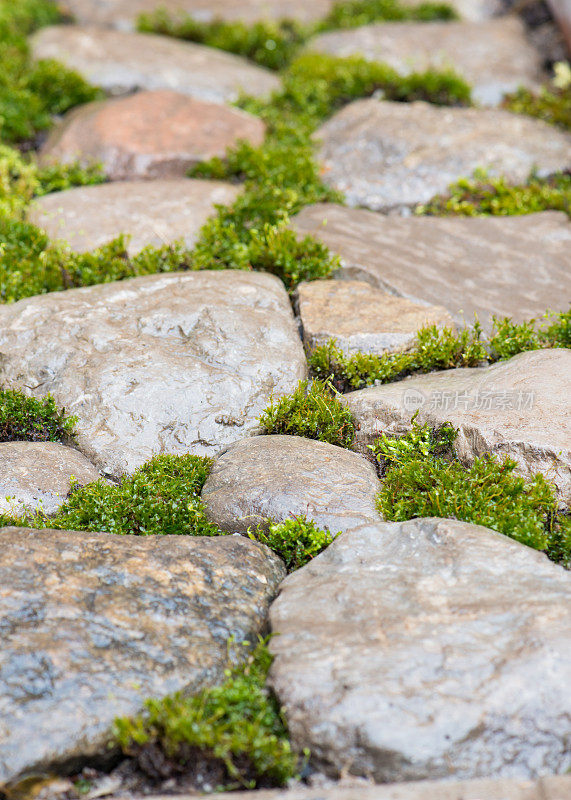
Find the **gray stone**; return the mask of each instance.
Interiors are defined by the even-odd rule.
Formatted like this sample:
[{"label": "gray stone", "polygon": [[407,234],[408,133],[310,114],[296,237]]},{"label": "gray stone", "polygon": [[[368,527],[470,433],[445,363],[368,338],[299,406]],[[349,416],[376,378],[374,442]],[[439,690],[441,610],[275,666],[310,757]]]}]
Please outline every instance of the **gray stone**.
[{"label": "gray stone", "polygon": [[30,40],[34,59],[54,59],[79,72],[91,83],[115,95],[141,90],[170,89],[204,101],[221,103],[234,102],[242,90],[251,95],[268,95],[280,86],[279,79],[274,74],[235,55],[197,44],[151,34],[131,33],[88,27],[58,25],[40,29]]},{"label": "gray stone", "polygon": [[554,349],[524,353],[486,368],[457,369],[416,377],[400,382],[357,391],[344,396],[344,401],[355,416],[359,427],[355,445],[358,450],[363,449],[382,433],[400,434],[409,429],[412,415],[418,410],[418,422],[436,425],[449,421],[460,431],[454,447],[460,459],[467,465],[484,452],[515,459],[520,473],[528,479],[540,472],[556,486],[561,500],[565,505],[571,503],[571,401],[569,391],[571,372],[571,349]]},{"label": "gray stone", "polygon": [[262,144],[265,133],[265,125],[260,119],[238,109],[226,107],[217,103],[207,103],[170,90],[142,91],[130,96],[90,103],[75,109],[66,115],[63,121],[50,135],[40,151],[40,159],[43,164],[64,163],[101,164],[106,175],[112,180],[147,179],[184,177],[191,166],[216,156],[224,158],[227,148],[242,140],[249,141],[256,146]]},{"label": "gray stone", "polygon": [[362,524],[373,523],[379,519],[374,503],[375,494],[380,490],[380,484],[373,465],[360,455],[330,444],[293,436],[274,435],[253,437],[237,443],[217,458],[202,492],[208,518],[223,530],[242,533],[271,519],[279,521],[303,515],[316,522],[318,526],[336,533]]},{"label": "gray stone", "polygon": [[[250,24],[263,19],[295,19],[306,22],[323,18],[334,4],[335,0],[313,0],[309,3],[301,0],[159,0],[82,0],[66,0],[66,6],[72,13],[78,23],[104,25],[126,30],[133,30],[139,14],[155,12],[159,7],[176,16],[192,15],[198,21],[209,22],[219,19],[230,21],[240,20]],[[459,2],[474,3],[474,0],[455,0]]]},{"label": "gray stone", "polygon": [[316,132],[315,138],[322,142],[319,155],[325,183],[345,193],[349,206],[362,206],[376,210],[387,210],[429,201],[435,195],[445,193],[451,183],[470,175],[478,168],[485,168],[491,176],[504,175],[508,183],[524,183],[534,167],[540,176],[566,169],[571,163],[571,134],[557,129],[542,121],[503,110],[489,109],[438,107],[423,102],[396,103],[372,98],[353,102],[337,113]]},{"label": "gray stone", "polygon": [[313,39],[308,46],[312,49],[339,57],[360,55],[368,60],[386,63],[403,75],[433,69],[442,71],[452,69],[473,87],[472,96],[476,102],[492,105],[498,105],[506,93],[515,91],[522,85],[537,89],[542,79],[541,56],[527,40],[523,22],[513,17],[479,23],[469,22],[397,22],[375,24],[347,30],[328,32]]},{"label": "gray stone", "polygon": [[21,388],[37,397],[51,393],[58,404],[79,417],[78,446],[106,474],[118,475],[133,470],[157,452],[211,454],[253,431],[272,394],[278,396],[292,391],[306,374],[306,362],[286,291],[279,279],[268,274],[239,271],[209,271],[156,275],[30,298],[0,308],[0,379],[5,388]]},{"label": "gray stone", "polygon": [[146,698],[163,696],[174,691],[194,691],[222,680],[227,662],[227,639],[254,641],[265,625],[268,607],[285,572],[280,560],[265,548],[241,537],[123,536],[100,533],[0,528],[0,627],[2,642],[0,654],[0,788],[23,773],[42,771],[52,763],[74,759],[78,762],[103,751],[114,718],[139,712]]},{"label": "gray stone", "polygon": [[[339,782],[330,782],[318,787],[298,785],[289,790],[282,791],[262,790],[256,791],[255,800],[471,800],[567,800],[571,792],[571,776],[561,775],[538,780],[480,779],[465,781],[425,781],[378,785],[346,778]],[[233,793],[232,800],[252,800],[253,796],[251,792]],[[223,794],[210,795],[211,800],[227,800],[227,795]],[[172,796],[149,796],[148,800],[170,800]],[[192,800],[190,795],[179,795],[180,800]]]},{"label": "gray stone", "polygon": [[484,327],[490,327],[493,315],[508,316],[519,322],[540,316],[548,309],[565,310],[569,307],[570,291],[562,291],[569,283],[571,268],[571,225],[566,215],[557,211],[514,217],[388,217],[375,213],[328,204],[305,207],[293,220],[293,227],[299,234],[316,236],[341,257],[343,266],[337,277],[363,280],[392,294],[426,304],[444,306],[458,324],[471,323],[476,312]]},{"label": "gray stone", "polygon": [[64,503],[72,485],[72,478],[76,484],[83,486],[99,479],[100,475],[97,469],[78,451],[62,444],[50,442],[22,442],[0,442],[0,511],[15,515],[21,514],[26,510],[40,509],[47,514],[53,514]]},{"label": "gray stone", "polygon": [[35,200],[28,212],[29,221],[45,230],[51,239],[63,239],[76,252],[87,252],[103,245],[122,234],[130,236],[127,248],[130,255],[135,255],[148,245],[159,247],[181,241],[191,249],[196,242],[201,228],[214,213],[216,204],[231,205],[240,193],[240,188],[227,183],[182,178],[178,180],[120,181],[93,186],[80,187],[46,195]]},{"label": "gray stone", "polygon": [[444,778],[467,779],[488,776],[523,779],[566,770],[571,764],[568,741],[571,695],[561,690],[571,681],[571,575],[539,553],[485,528],[456,521],[427,519],[364,527],[343,535],[308,565],[286,579],[271,609],[273,664],[269,679],[287,713],[289,730],[295,745],[310,747],[315,762],[333,776],[342,772],[369,776],[380,782]]},{"label": "gray stone", "polygon": [[389,294],[375,288],[363,281],[352,281],[324,280],[300,284],[297,291],[297,302],[303,330],[304,344],[310,349],[323,344],[330,338],[335,338],[338,347],[348,354],[357,352],[378,353],[406,349],[414,340],[419,328],[428,325],[455,327],[452,318],[443,307],[428,306]]}]

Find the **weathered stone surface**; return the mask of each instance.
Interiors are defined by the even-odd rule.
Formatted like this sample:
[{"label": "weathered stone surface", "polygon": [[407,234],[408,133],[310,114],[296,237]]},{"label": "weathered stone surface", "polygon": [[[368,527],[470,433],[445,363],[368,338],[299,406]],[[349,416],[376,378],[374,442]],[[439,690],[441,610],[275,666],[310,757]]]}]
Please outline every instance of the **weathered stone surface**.
[{"label": "weathered stone surface", "polygon": [[41,29],[31,38],[32,53],[36,59],[53,58],[78,71],[91,83],[112,94],[118,95],[139,90],[170,89],[204,101],[222,103],[235,101],[243,90],[252,95],[267,95],[280,86],[278,78],[268,70],[261,68],[235,55],[197,44],[151,34],[129,33],[92,27],[57,25]]},{"label": "weathered stone surface", "polygon": [[348,532],[304,568],[288,577],[271,609],[273,665],[270,682],[287,710],[289,730],[296,745],[309,746],[316,761],[332,775],[343,770],[372,777],[379,782],[451,777],[462,779],[482,777],[528,778],[566,770],[571,764],[568,743],[571,696],[560,689],[571,681],[571,576],[541,554],[485,528],[451,520],[415,520],[405,523],[380,524]]},{"label": "weathered stone surface", "polygon": [[[379,785],[363,785],[356,783],[355,779],[346,778],[341,782],[335,782],[316,788],[299,785],[287,791],[258,790],[254,800],[428,800],[510,800],[566,800],[571,792],[571,776],[561,775],[536,780],[480,779],[465,781],[426,781]],[[252,800],[252,792],[233,793],[232,800]],[[227,800],[227,795],[223,794],[210,795],[211,800]],[[169,800],[171,796],[157,796],[149,796],[148,800]],[[180,800],[191,800],[191,796],[179,795]]]},{"label": "weathered stone surface", "polygon": [[217,458],[202,493],[209,519],[225,531],[242,533],[270,519],[278,521],[302,515],[334,533],[360,525],[377,521],[379,516],[375,509],[374,496],[381,489],[374,467],[360,455],[330,444],[293,436],[255,436],[237,443]]},{"label": "weathered stone surface", "polygon": [[424,303],[444,306],[458,324],[471,323],[476,312],[483,325],[489,327],[493,315],[507,316],[521,322],[541,315],[548,309],[565,310],[569,307],[569,292],[562,292],[563,287],[568,286],[571,269],[571,225],[564,213],[551,212],[515,217],[476,218],[460,217],[388,217],[375,213],[328,204],[305,207],[293,220],[293,227],[302,235],[315,235],[342,258],[343,267],[337,277],[363,280],[392,294]]},{"label": "weathered stone surface", "polygon": [[70,758],[82,759],[101,750],[115,716],[137,713],[148,696],[158,697],[180,689],[192,691],[221,680],[227,657],[227,640],[233,636],[237,642],[254,640],[265,624],[267,608],[285,572],[281,561],[267,549],[241,537],[125,536],[98,533],[0,528],[0,629],[2,636],[0,655],[0,787],[19,774]]},{"label": "weathered stone surface", "polygon": [[480,23],[468,22],[412,22],[375,24],[347,30],[327,32],[310,41],[311,49],[341,57],[360,55],[369,60],[386,63],[402,74],[431,69],[441,70],[452,69],[473,87],[473,99],[481,104],[496,105],[500,103],[505,93],[514,91],[521,85],[535,87],[542,81],[541,56],[527,40],[523,22],[514,17]]},{"label": "weathered stone surface", "polygon": [[379,353],[404,349],[412,343],[419,328],[425,325],[454,326],[452,318],[443,307],[427,306],[388,294],[363,281],[352,281],[324,280],[300,284],[297,291],[297,298],[305,345],[310,348],[323,344],[330,338],[336,338],[337,346],[347,353],[362,352]]},{"label": "weathered stone surface", "polygon": [[487,453],[513,457],[518,463],[520,473],[529,478],[539,472],[555,483],[563,503],[571,503],[571,400],[569,392],[571,373],[571,349],[555,349],[524,353],[486,368],[460,369],[429,374],[393,384],[364,389],[344,396],[344,400],[360,424],[356,439],[357,450],[379,437],[380,432],[403,433],[410,428],[410,420],[413,413],[419,411],[418,421],[434,424],[450,421],[460,431],[454,446],[461,460],[468,464],[477,456]]},{"label": "weathered stone surface", "polygon": [[81,486],[99,479],[100,475],[97,469],[80,453],[76,450],[58,443],[46,442],[2,442],[0,446],[0,510],[13,514],[20,514],[26,509],[34,510],[39,508],[48,514],[54,513],[63,504],[70,489],[72,477]]},{"label": "weathered stone surface", "polygon": [[319,156],[323,166],[323,177],[326,183],[344,192],[349,205],[384,210],[426,202],[437,194],[445,193],[450,184],[480,168],[487,169],[490,175],[504,175],[509,183],[525,182],[533,168],[543,175],[567,168],[571,162],[571,135],[555,129],[542,121],[503,110],[488,109],[437,107],[423,102],[397,103],[370,98],[353,102],[337,113],[316,132],[315,137],[322,142]]},{"label": "weathered stone surface", "polygon": [[[108,0],[104,3],[99,0],[66,0],[66,5],[78,23],[104,25],[126,30],[132,30],[140,13],[154,12],[159,6],[172,14],[189,14],[199,21],[208,22],[218,19],[231,20],[240,20],[250,23],[263,19],[296,19],[302,21],[317,20],[325,16],[336,0],[313,0],[309,3],[302,0],[225,0],[148,0]],[[473,4],[474,0],[457,0]]]},{"label": "weathered stone surface", "polygon": [[208,271],[140,277],[120,282],[30,298],[0,309],[1,382],[7,388],[22,388],[38,397],[51,392],[59,404],[78,417],[78,443],[81,450],[107,474],[119,475],[135,468],[157,452],[215,454],[220,448],[246,436],[273,395],[289,393],[306,374],[306,362],[287,294],[280,280],[268,274],[233,271]]},{"label": "weathered stone surface", "polygon": [[228,147],[243,139],[258,145],[264,140],[265,125],[261,120],[240,110],[198,100],[170,90],[159,90],[137,93],[127,97],[90,103],[70,112],[50,136],[41,149],[41,160],[45,163],[69,163],[79,160],[82,164],[101,163],[106,174],[112,180],[117,180],[183,177],[191,166],[215,156],[223,157]]},{"label": "weathered stone surface", "polygon": [[28,214],[29,220],[46,231],[51,239],[64,239],[74,251],[87,252],[108,242],[122,234],[129,235],[128,251],[132,256],[148,245],[159,247],[181,240],[189,247],[193,246],[203,225],[215,212],[215,204],[231,205],[240,193],[239,188],[228,183],[183,178],[178,180],[120,181],[93,186],[80,187],[43,196],[33,203]]}]

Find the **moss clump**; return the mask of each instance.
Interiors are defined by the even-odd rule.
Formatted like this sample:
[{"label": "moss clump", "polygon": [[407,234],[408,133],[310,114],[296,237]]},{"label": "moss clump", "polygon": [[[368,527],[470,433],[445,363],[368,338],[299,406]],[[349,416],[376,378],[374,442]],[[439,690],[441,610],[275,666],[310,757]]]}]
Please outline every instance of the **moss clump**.
[{"label": "moss clump", "polygon": [[449,194],[434,197],[429,203],[417,207],[415,213],[425,215],[501,216],[522,215],[549,210],[563,211],[571,217],[571,172],[558,173],[547,178],[539,178],[532,175],[526,184],[514,186],[507,183],[503,177],[490,178],[484,170],[475,171],[473,178],[462,179],[449,187]]},{"label": "moss clump", "polygon": [[270,522],[267,528],[260,526],[254,530],[250,529],[248,533],[249,538],[259,542],[267,546],[277,554],[284,562],[289,573],[301,568],[329,546],[340,533],[332,534],[327,530],[320,529],[311,521],[302,516],[279,523]]},{"label": "moss clump", "polygon": [[46,0],[0,0],[0,141],[7,143],[20,143],[34,139],[37,133],[51,127],[52,115],[63,113],[74,106],[94,99],[100,95],[98,90],[88,84],[79,74],[51,60],[32,63],[26,39],[36,28],[59,21],[60,15],[55,4]]},{"label": "moss clump", "polygon": [[381,436],[371,448],[379,461],[383,475],[382,489],[377,497],[377,508],[386,520],[404,521],[414,518],[436,517],[456,519],[487,527],[535,549],[544,551],[555,560],[568,564],[571,554],[568,524],[557,521],[555,496],[552,486],[539,474],[529,482],[515,474],[517,463],[508,457],[502,461],[493,456],[478,457],[468,469],[452,456],[452,445],[457,433],[449,423],[433,431],[428,425],[420,426],[413,419],[412,430],[400,439]]},{"label": "moss clump", "polygon": [[0,390],[0,442],[19,441],[35,441],[66,442],[73,438],[77,419],[66,415],[65,409],[59,410],[52,396],[48,395],[41,399],[27,397],[17,390]]},{"label": "moss clump", "polygon": [[308,362],[313,375],[318,379],[331,381],[338,391],[345,392],[359,389],[376,384],[390,383],[413,374],[493,363],[527,351],[553,347],[569,347],[571,343],[571,308],[568,312],[546,314],[544,318],[549,322],[540,327],[536,320],[516,324],[509,318],[494,318],[492,333],[488,338],[483,336],[481,326],[476,322],[473,328],[465,328],[459,332],[448,328],[426,327],[419,330],[413,344],[408,351],[378,355],[358,353],[348,356],[338,347],[333,339],[314,349],[308,356]]},{"label": "moss clump", "polygon": [[293,393],[284,396],[271,403],[258,420],[265,434],[295,435],[328,443],[342,447],[350,447],[353,442],[356,430],[354,420],[350,411],[341,403],[329,382],[314,380],[308,390],[308,381],[300,381],[298,387]]},{"label": "moss clump", "polygon": [[199,43],[245,57],[260,65],[273,70],[281,70],[288,66],[304,44],[317,33],[334,29],[353,27],[384,20],[448,20],[457,18],[455,12],[449,5],[442,3],[424,3],[418,6],[403,5],[395,0],[351,0],[337,3],[324,19],[312,24],[301,24],[293,20],[263,21],[248,25],[242,22],[227,22],[220,20],[201,22],[187,14],[172,15],[164,9],[139,16],[138,29],[144,32],[152,32]]},{"label": "moss clump", "polygon": [[515,93],[509,94],[504,98],[503,107],[513,112],[535,117],[566,130],[571,130],[571,85],[564,88],[546,87],[542,88],[538,94],[524,88],[519,88]]},{"label": "moss clump", "polygon": [[112,485],[102,480],[74,490],[55,516],[47,517],[41,513],[15,521],[20,525],[33,528],[52,528],[65,530],[98,531],[115,534],[154,535],[152,534],[215,536],[223,534],[218,528],[207,521],[200,493],[210,471],[211,459],[190,455],[179,456],[161,455],[153,458],[130,476],[123,479],[119,485]]},{"label": "moss clump", "polygon": [[115,723],[115,737],[124,754],[136,758],[142,769],[148,772],[153,760],[144,757],[149,751],[158,752],[171,767],[172,775],[196,777],[205,766],[211,778],[225,789],[283,786],[296,774],[299,759],[292,750],[281,710],[265,685],[272,658],[265,643],[260,643],[242,666],[227,671],[225,681],[218,687],[206,689],[192,698],[177,694],[158,700],[147,700],[144,713],[134,719],[118,719]]}]

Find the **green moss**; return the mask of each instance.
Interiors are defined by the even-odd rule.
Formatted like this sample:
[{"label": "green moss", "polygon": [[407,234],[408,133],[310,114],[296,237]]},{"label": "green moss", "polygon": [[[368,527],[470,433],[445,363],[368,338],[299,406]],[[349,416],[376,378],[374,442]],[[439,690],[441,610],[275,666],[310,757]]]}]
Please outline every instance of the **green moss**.
[{"label": "green moss", "polygon": [[226,680],[220,686],[206,689],[193,697],[177,694],[158,700],[148,700],[143,714],[132,719],[117,719],[115,725],[115,737],[124,754],[143,761],[148,748],[154,748],[172,764],[174,773],[200,773],[200,764],[208,764],[208,773],[217,775],[220,783],[225,789],[283,786],[296,774],[299,759],[291,748],[281,710],[265,685],[272,658],[265,643],[260,643],[243,665],[227,671]]},{"label": "green moss", "polygon": [[73,436],[77,419],[66,415],[64,409],[58,409],[52,396],[48,395],[41,399],[27,397],[17,390],[0,390],[0,442],[17,441],[35,441],[68,442]]},{"label": "green moss", "polygon": [[494,456],[478,457],[468,469],[452,456],[452,445],[457,433],[447,424],[433,431],[427,425],[419,426],[413,417],[412,431],[399,439],[380,436],[371,448],[379,461],[383,475],[382,488],[377,498],[377,509],[386,520],[404,521],[414,518],[438,517],[456,519],[490,528],[534,549],[545,551],[553,559],[565,564],[569,562],[571,552],[568,522],[557,522],[555,493],[552,487],[540,474],[528,481],[516,474],[517,463],[509,458],[500,461]]},{"label": "green moss", "polygon": [[308,381],[300,381],[298,387],[293,393],[284,396],[271,403],[258,420],[265,434],[273,434],[294,435],[330,443],[342,447],[350,447],[354,439],[356,430],[354,420],[351,413],[340,401],[329,383],[315,380],[308,389]]},{"label": "green moss", "polygon": [[519,88],[515,93],[509,94],[504,98],[503,107],[513,112],[535,117],[566,130],[571,130],[571,85],[565,88],[543,87],[538,94],[525,88]]},{"label": "green moss", "polygon": [[462,179],[449,187],[449,194],[434,197],[429,203],[417,207],[416,214],[445,216],[450,215],[477,216],[499,215],[503,216],[528,214],[549,210],[563,211],[571,217],[571,172],[561,173],[545,178],[539,178],[532,175],[526,184],[514,186],[508,184],[503,177],[489,178],[484,170],[475,171],[473,178]]},{"label": "green moss", "polygon": [[84,531],[100,531],[115,534],[151,535],[155,534],[213,536],[223,535],[219,529],[207,521],[200,495],[203,486],[209,474],[211,459],[190,455],[179,456],[161,455],[153,458],[130,476],[123,479],[119,485],[112,485],[102,480],[74,490],[55,516],[47,517],[42,514],[32,515],[19,520],[18,524],[33,528],[49,528]]},{"label": "green moss", "polygon": [[364,388],[368,386],[393,382],[413,374],[464,367],[472,367],[509,358],[520,353],[542,348],[559,347],[569,347],[571,343],[571,310],[560,313],[547,313],[543,319],[548,321],[542,325],[536,320],[516,324],[509,318],[494,318],[492,331],[489,337],[484,337],[477,319],[473,328],[465,328],[458,332],[452,329],[430,326],[420,329],[410,349],[400,352],[379,355],[359,353],[348,356],[337,346],[334,338],[308,353],[308,361],[312,374],[320,380],[330,380],[337,390],[343,392]]},{"label": "green moss", "polygon": [[248,533],[249,538],[259,542],[267,546],[277,554],[284,562],[289,573],[301,568],[329,546],[340,533],[333,535],[329,531],[318,528],[315,523],[301,516],[280,523],[270,522],[267,528],[260,526],[254,530],[250,529]]},{"label": "green moss", "polygon": [[312,24],[304,24],[288,19],[273,21],[263,21],[248,25],[242,22],[227,22],[220,20],[201,22],[186,13],[171,14],[164,9],[139,16],[138,29],[144,32],[153,32],[202,44],[243,56],[262,66],[274,70],[281,70],[288,66],[306,42],[313,36],[321,32],[334,29],[352,27],[385,20],[453,20],[457,16],[451,7],[443,3],[424,3],[418,6],[403,5],[395,0],[350,0],[337,3],[324,19]]},{"label": "green moss", "polygon": [[55,4],[46,0],[0,0],[0,142],[15,143],[33,140],[37,133],[50,127],[53,115],[63,113],[74,106],[96,98],[101,93],[91,86],[77,73],[51,60],[32,64],[26,36],[41,26],[57,22],[61,16]]}]

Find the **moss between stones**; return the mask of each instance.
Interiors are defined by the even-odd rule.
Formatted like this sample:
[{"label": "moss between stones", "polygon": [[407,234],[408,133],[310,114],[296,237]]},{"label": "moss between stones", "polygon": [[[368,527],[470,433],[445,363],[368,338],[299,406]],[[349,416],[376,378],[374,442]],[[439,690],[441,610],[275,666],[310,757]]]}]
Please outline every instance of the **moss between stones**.
[{"label": "moss between stones", "polygon": [[327,530],[319,529],[312,520],[308,520],[304,515],[278,523],[273,521],[265,528],[260,526],[248,532],[249,538],[266,545],[283,560],[288,571],[290,573],[304,566],[331,544],[340,533],[332,534]]},{"label": "moss between stones", "polygon": [[545,348],[571,346],[571,308],[565,313],[545,313],[543,326],[535,320],[515,324],[510,318],[495,318],[492,333],[488,338],[483,336],[481,327],[477,321],[473,328],[466,328],[458,332],[452,329],[429,326],[420,329],[411,348],[406,351],[379,355],[359,353],[349,356],[337,347],[334,338],[308,353],[308,361],[313,375],[319,380],[330,381],[337,390],[343,392],[360,389],[376,384],[394,382],[415,373],[424,373],[461,367],[471,367],[506,359],[523,352]]},{"label": "moss between stones", "polygon": [[436,517],[457,519],[486,527],[508,536],[523,544],[545,552],[549,558],[567,567],[571,566],[571,525],[568,517],[558,515],[554,488],[539,474],[530,481],[516,475],[516,462],[508,458],[500,460],[493,456],[480,457],[467,469],[452,455],[452,445],[458,433],[449,423],[433,430],[427,425],[419,426],[413,418],[411,431],[400,438],[381,436],[371,447],[381,467],[382,488],[377,497],[377,509],[387,521],[404,521],[414,518]]},{"label": "moss between stones", "polygon": [[532,116],[567,130],[571,130],[571,85],[564,88],[550,87],[543,87],[538,94],[524,88],[520,88],[514,93],[507,95],[504,100],[503,106],[513,112]]},{"label": "moss between stones", "polygon": [[188,14],[172,14],[164,9],[139,16],[138,27],[140,31],[157,33],[199,43],[243,56],[260,65],[273,70],[280,70],[289,65],[301,48],[313,35],[330,30],[360,26],[379,21],[395,21],[414,20],[423,21],[456,19],[457,15],[452,7],[444,3],[423,3],[417,6],[402,5],[398,0],[346,0],[336,3],[324,19],[312,24],[302,24],[293,20],[264,21],[249,25],[239,22],[227,22],[220,20],[206,23],[198,21]]},{"label": "moss between stones", "polygon": [[73,439],[77,418],[67,416],[64,409],[58,409],[53,398],[49,395],[41,399],[30,398],[17,391],[0,389],[0,442],[21,441],[34,441],[67,442]]},{"label": "moss between stones", "polygon": [[115,724],[115,738],[125,755],[133,757],[152,780],[183,776],[198,790],[257,788],[283,786],[296,775],[301,758],[291,749],[283,714],[275,698],[265,686],[272,658],[265,642],[260,642],[243,665],[228,671],[225,682],[217,687],[206,689],[191,698],[176,694],[160,700],[148,700],[143,714],[132,719],[118,719]]},{"label": "moss between stones", "polygon": [[417,207],[415,213],[423,215],[503,216],[522,215],[549,210],[563,211],[571,217],[571,172],[559,173],[546,178],[539,178],[532,174],[527,183],[520,185],[509,185],[502,177],[490,178],[484,170],[477,170],[472,178],[464,178],[449,187],[449,194],[434,197],[429,203]]}]

